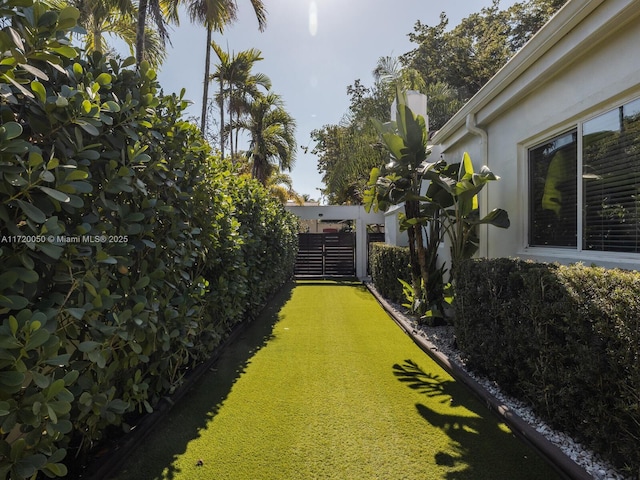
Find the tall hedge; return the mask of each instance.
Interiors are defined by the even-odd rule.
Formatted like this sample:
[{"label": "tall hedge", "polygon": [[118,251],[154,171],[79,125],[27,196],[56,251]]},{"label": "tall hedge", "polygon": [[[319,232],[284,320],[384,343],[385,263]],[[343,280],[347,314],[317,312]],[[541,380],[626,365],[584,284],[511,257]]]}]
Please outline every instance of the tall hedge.
[{"label": "tall hedge", "polygon": [[180,95],[163,96],[154,71],[144,64],[135,69],[132,60],[108,59],[97,53],[86,59],[70,44],[67,33],[75,26],[79,13],[74,7],[52,12],[43,4],[22,0],[10,0],[0,5],[4,27],[0,32],[1,63],[0,68],[0,402],[0,478],[23,479],[42,473],[50,477],[67,475],[67,463],[100,441],[106,427],[124,425],[131,413],[151,411],[158,400],[179,387],[186,372],[209,356],[232,326],[258,311],[270,294],[290,276],[295,255],[296,222],[257,182],[238,175],[229,164],[216,160],[195,126],[181,119],[187,103]]},{"label": "tall hedge", "polygon": [[468,360],[469,366],[495,380],[506,390],[529,402],[540,415],[552,425],[573,435],[637,477],[640,473],[640,273],[580,265],[564,266],[507,259],[465,261],[458,271],[455,302],[456,310],[455,330],[458,343]]}]

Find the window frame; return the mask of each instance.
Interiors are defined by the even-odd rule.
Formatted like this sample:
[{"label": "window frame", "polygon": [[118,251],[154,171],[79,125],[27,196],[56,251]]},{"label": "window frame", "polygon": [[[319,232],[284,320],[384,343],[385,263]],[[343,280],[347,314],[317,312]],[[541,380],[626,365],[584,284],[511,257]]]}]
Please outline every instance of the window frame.
[{"label": "window frame", "polygon": [[[610,262],[615,265],[624,264],[621,268],[640,268],[640,253],[604,251],[584,249],[584,183],[581,179],[581,173],[583,169],[583,125],[588,122],[602,115],[634,101],[640,100],[637,91],[633,95],[624,96],[610,100],[598,107],[568,120],[552,129],[547,130],[519,144],[519,153],[521,174],[520,179],[526,193],[522,196],[521,209],[523,221],[521,228],[521,247],[520,254],[550,261],[558,261],[567,260],[571,262],[590,261],[597,261]],[[532,223],[531,212],[532,212],[530,182],[530,151],[559,136],[567,134],[573,131],[577,132],[576,147],[577,194],[576,198],[577,206],[576,231],[577,239],[576,246],[536,245],[530,245]]]}]

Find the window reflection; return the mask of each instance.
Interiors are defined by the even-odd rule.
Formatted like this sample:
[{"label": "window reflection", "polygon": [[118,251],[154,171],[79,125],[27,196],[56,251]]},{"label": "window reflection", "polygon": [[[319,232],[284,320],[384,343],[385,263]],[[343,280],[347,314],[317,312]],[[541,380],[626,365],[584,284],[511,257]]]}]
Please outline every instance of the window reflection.
[{"label": "window reflection", "polygon": [[639,229],[640,147],[640,98],[584,123],[583,130],[583,174],[584,204],[583,213],[584,223],[583,248],[589,250],[631,252],[638,252],[640,233]]},{"label": "window reflection", "polygon": [[533,246],[577,246],[577,169],[576,165],[577,139],[577,132],[574,130],[557,137],[529,151],[530,211],[530,227],[529,244]]}]

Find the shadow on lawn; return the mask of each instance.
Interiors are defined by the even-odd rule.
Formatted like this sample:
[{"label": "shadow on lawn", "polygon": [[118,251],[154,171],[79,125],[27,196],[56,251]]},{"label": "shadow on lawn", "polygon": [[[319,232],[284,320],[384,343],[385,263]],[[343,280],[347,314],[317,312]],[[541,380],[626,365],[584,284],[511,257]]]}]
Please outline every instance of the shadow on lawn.
[{"label": "shadow on lawn", "polygon": [[[396,363],[393,367],[394,375],[409,387],[449,407],[460,408],[460,415],[440,413],[440,407],[433,408],[421,403],[416,404],[417,411],[430,425],[442,429],[451,440],[450,447],[445,451],[433,452],[435,461],[439,465],[452,468],[444,478],[452,480],[507,479],[547,480],[559,478],[555,471],[536,454],[511,433],[499,427],[500,421],[474,397],[470,393],[464,386],[450,379],[426,372],[411,360],[405,360],[402,365]],[[425,450],[429,449],[429,445],[425,445]]]},{"label": "shadow on lawn", "polygon": [[184,453],[190,441],[197,438],[210,420],[216,416],[235,383],[245,371],[253,356],[275,338],[273,331],[274,327],[282,318],[279,312],[291,296],[295,284],[291,283],[282,288],[270,302],[261,315],[249,324],[231,344],[226,347],[212,367],[169,413],[165,422],[149,435],[148,439],[142,443],[153,444],[153,448],[131,454],[116,477],[121,480],[130,479],[172,479],[182,472],[174,465],[174,460]]}]

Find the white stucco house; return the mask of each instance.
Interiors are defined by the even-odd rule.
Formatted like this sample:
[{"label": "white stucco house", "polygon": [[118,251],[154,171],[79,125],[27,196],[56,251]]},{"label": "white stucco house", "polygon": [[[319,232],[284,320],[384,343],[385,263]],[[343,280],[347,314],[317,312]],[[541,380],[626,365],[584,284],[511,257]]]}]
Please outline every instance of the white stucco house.
[{"label": "white stucco house", "polygon": [[432,159],[441,157],[451,163],[460,161],[464,151],[469,152],[476,169],[485,164],[502,179],[492,182],[481,192],[480,205],[483,214],[498,206],[509,211],[512,226],[507,230],[483,226],[479,255],[487,257],[516,257],[564,263],[578,262],[640,270],[640,0],[570,0],[465,106],[432,137]]}]

